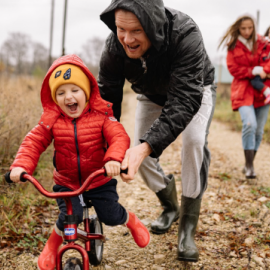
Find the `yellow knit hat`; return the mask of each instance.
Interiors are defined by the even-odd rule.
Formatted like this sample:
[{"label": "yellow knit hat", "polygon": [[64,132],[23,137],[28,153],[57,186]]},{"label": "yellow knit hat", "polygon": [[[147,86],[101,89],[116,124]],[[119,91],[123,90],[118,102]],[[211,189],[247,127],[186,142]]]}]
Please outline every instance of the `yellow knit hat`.
[{"label": "yellow knit hat", "polygon": [[56,91],[61,85],[66,84],[74,84],[80,87],[85,93],[86,97],[86,101],[88,101],[90,97],[90,83],[88,78],[84,72],[83,73],[82,69],[75,65],[69,64],[65,64],[57,67],[52,73],[49,80],[49,86],[51,90],[51,94],[52,98],[57,105],[56,96]]}]

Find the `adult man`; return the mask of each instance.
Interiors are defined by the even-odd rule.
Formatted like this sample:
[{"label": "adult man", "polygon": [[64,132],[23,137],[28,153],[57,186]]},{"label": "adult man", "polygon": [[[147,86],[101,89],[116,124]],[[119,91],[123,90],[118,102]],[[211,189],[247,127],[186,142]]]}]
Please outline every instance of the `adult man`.
[{"label": "adult man", "polygon": [[[179,218],[178,260],[197,261],[199,255],[198,250],[194,242],[194,236],[199,216],[202,195],[207,187],[207,178],[210,156],[206,139],[214,107],[215,88],[210,89],[213,83],[214,71],[206,53],[200,31],[197,26],[190,17],[178,11],[164,7],[162,0],[113,0],[109,7],[101,15],[101,19],[113,31],[106,41],[106,45],[101,58],[99,77],[98,81],[101,94],[103,98],[113,103],[114,116],[119,120],[121,113],[121,105],[123,94],[123,86],[125,79],[132,83],[132,88],[138,95],[138,103],[136,111],[135,136],[135,146],[127,151],[122,167],[128,166],[129,170],[128,175],[121,174],[122,179],[128,182],[133,178],[138,169],[143,179],[150,189],[155,192],[165,210],[151,225],[151,231],[158,234],[166,233],[173,222]],[[165,175],[158,162],[158,157],[162,154],[163,150],[175,140],[182,131],[183,133],[182,166],[182,185],[183,195],[181,199],[181,210],[178,205],[175,181],[173,175]]]}]

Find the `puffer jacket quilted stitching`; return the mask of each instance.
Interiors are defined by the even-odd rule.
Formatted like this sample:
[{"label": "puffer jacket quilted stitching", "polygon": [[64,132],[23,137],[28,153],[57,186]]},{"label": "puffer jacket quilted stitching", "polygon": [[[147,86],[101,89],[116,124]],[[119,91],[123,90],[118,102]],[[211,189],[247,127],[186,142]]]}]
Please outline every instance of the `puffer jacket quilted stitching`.
[{"label": "puffer jacket quilted stitching", "polygon": [[[106,162],[110,160],[122,161],[126,151],[129,148],[130,140],[123,127],[113,116],[112,108],[112,104],[103,100],[100,96],[96,80],[83,63],[81,59],[75,55],[67,55],[55,61],[49,70],[42,85],[41,94],[41,98],[44,111],[38,125],[28,133],[21,145],[14,161],[10,169],[17,167],[21,167],[25,169],[27,173],[32,174],[37,165],[40,155],[50,144],[54,140],[55,153],[54,158],[54,163],[56,168],[54,171],[54,179],[56,184],[62,185],[74,190],[78,189],[87,177],[93,172],[103,167]],[[91,85],[91,96],[88,104],[79,118],[75,119],[68,117],[53,101],[51,97],[51,92],[48,83],[51,74],[57,66],[68,63],[79,66],[89,78]],[[102,176],[96,178],[88,188],[95,188],[108,182],[111,178]],[[107,142],[109,146],[106,152],[105,149]]]}]

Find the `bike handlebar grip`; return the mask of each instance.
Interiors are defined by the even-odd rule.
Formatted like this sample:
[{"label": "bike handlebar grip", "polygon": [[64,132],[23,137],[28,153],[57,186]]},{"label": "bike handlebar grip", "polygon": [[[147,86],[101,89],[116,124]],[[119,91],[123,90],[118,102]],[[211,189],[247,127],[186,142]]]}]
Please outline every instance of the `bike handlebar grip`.
[{"label": "bike handlebar grip", "polygon": [[10,178],[10,174],[11,172],[10,171],[6,173],[4,177],[5,177],[6,182],[10,184],[10,183],[14,183],[13,182]]},{"label": "bike handlebar grip", "polygon": [[128,174],[128,168],[124,170],[120,169],[120,175],[121,173]]},{"label": "bike handlebar grip", "polygon": [[[124,170],[120,169],[120,175],[121,173],[128,174],[128,168]],[[105,169],[104,177],[105,176],[107,176],[107,173]]]},{"label": "bike handlebar grip", "polygon": [[27,182],[27,179],[24,179],[23,175],[28,174],[26,172],[22,172],[20,176],[20,181],[23,182]]},{"label": "bike handlebar grip", "polygon": [[[11,171],[10,171],[5,174],[5,178],[6,182],[10,184],[11,183],[15,183],[10,179],[10,175]],[[28,173],[24,172],[22,174],[21,172],[20,179],[21,182],[26,182],[27,180],[23,178],[23,175]]]}]

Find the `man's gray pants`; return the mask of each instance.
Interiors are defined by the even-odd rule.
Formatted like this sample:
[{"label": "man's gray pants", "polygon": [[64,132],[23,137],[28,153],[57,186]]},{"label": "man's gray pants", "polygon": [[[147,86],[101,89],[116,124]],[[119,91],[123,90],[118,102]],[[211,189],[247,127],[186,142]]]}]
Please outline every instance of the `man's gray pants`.
[{"label": "man's gray pants", "polygon": [[[182,195],[186,197],[197,199],[198,198],[202,198],[203,194],[207,187],[208,177],[208,171],[210,163],[210,152],[208,148],[208,143],[207,138],[209,133],[209,129],[213,116],[216,97],[215,85],[204,86],[202,105],[197,113],[182,133],[182,151],[181,155],[182,163],[181,175],[182,181]],[[138,102],[136,110],[135,123],[135,145],[141,144],[139,140],[151,126],[156,119],[160,116],[163,107],[156,104],[151,101],[144,95],[138,95],[137,98]],[[139,171],[142,178],[150,189],[156,193],[165,188],[170,180],[164,173],[159,163],[159,159],[147,157],[140,166]]]}]

